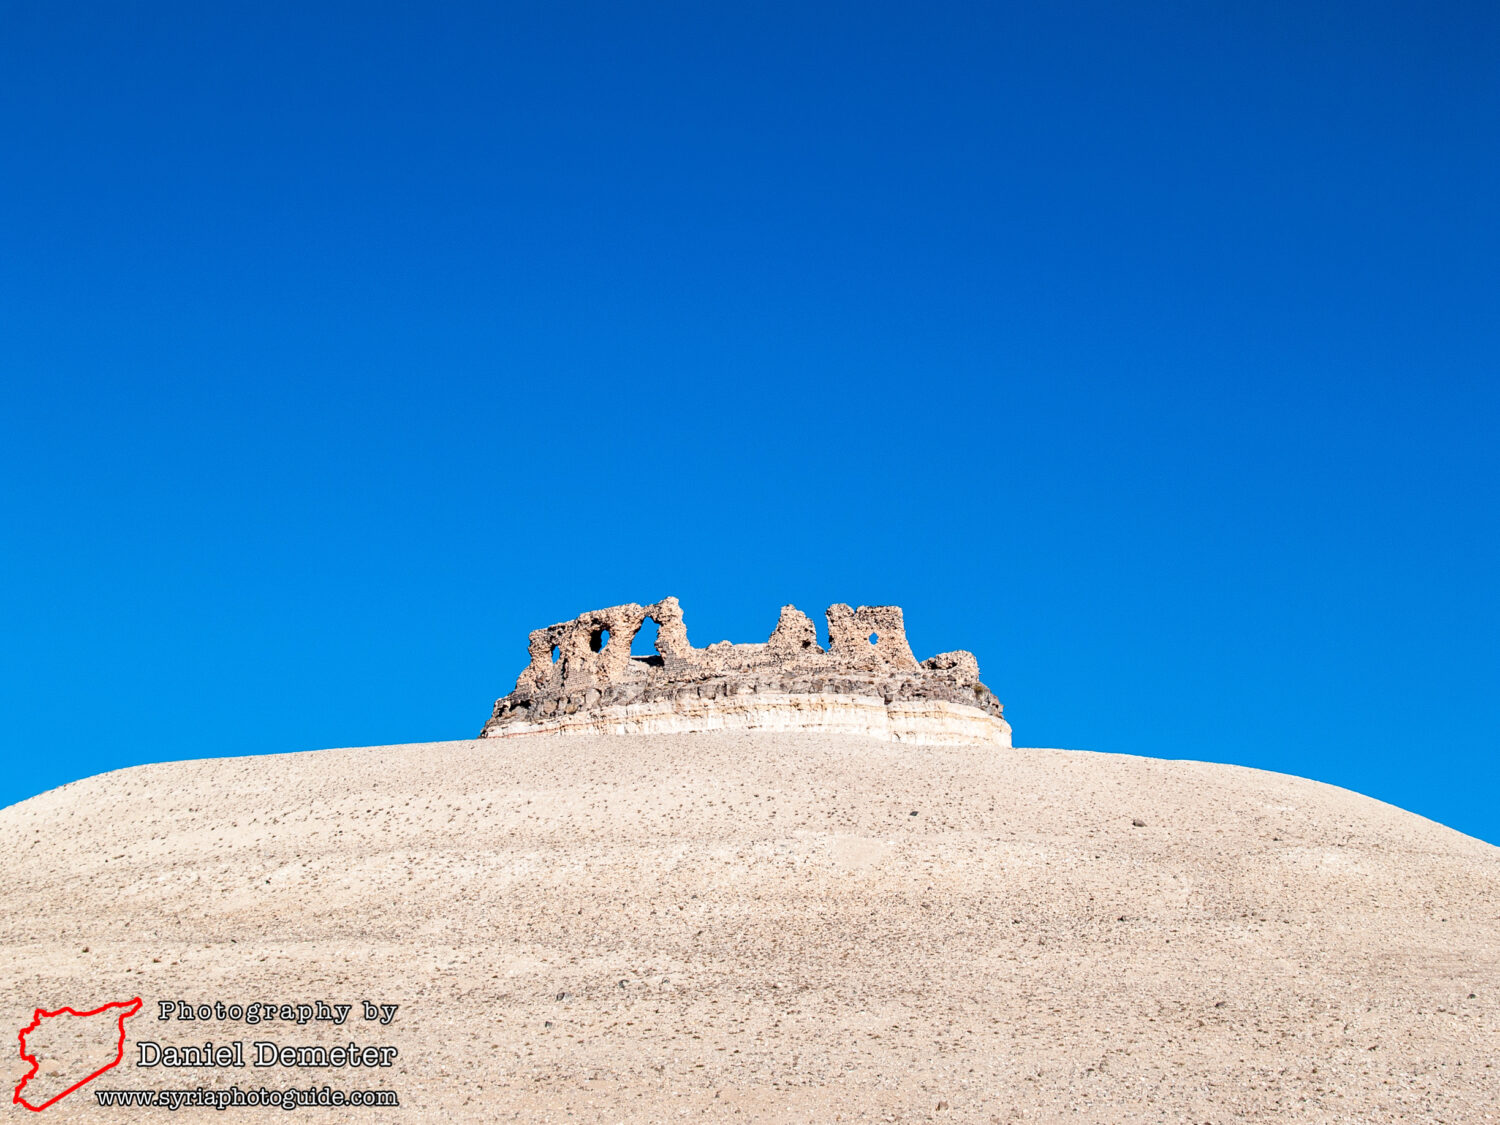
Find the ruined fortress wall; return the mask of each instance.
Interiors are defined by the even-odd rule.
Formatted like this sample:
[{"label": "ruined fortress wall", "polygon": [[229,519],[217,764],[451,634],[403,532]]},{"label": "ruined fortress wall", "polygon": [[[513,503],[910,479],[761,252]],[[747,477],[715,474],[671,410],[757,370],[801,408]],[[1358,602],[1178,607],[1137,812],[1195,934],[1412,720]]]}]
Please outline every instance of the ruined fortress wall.
[{"label": "ruined fortress wall", "polygon": [[[829,649],[820,647],[813,622],[793,606],[785,606],[767,642],[760,644],[717,643],[701,649],[691,646],[678,599],[669,597],[651,605],[628,604],[588,611],[574,619],[530,633],[528,662],[511,694],[498,701],[481,737],[503,737],[540,732],[647,733],[711,730],[819,730],[925,743],[975,742],[1010,745],[1002,705],[979,680],[978,661],[968,651],[945,652],[919,664],[907,641],[901,607],[833,605],[827,611]],[[634,657],[629,649],[647,619],[659,624],[655,655]]]}]

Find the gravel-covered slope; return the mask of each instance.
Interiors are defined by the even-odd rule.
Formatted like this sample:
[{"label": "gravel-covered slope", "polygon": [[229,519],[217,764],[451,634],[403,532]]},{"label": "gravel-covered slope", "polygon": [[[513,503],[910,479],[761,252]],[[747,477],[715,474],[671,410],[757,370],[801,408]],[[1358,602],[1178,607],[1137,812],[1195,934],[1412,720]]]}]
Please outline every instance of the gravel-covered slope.
[{"label": "gravel-covered slope", "polygon": [[[0,908],[0,1032],[12,1042],[37,1007],[84,1006],[143,996],[124,1064],[47,1110],[50,1120],[161,1119],[162,1109],[101,1110],[92,1089],[327,1086],[396,1089],[401,1109],[297,1110],[315,1120],[842,1121],[1500,1121],[1500,850],[1382,803],[1319,783],[1235,767],[1054,750],[928,747],[805,733],[627,737],[530,737],[198,761],[140,767],[90,778],[0,811],[10,858]],[[394,1044],[400,1053],[390,1069],[138,1069],[136,1041]],[[158,1000],[354,1003],[345,1026],[158,1021]],[[271,1110],[180,1109],[172,1120],[266,1120]],[[388,1027],[361,1019],[360,1000],[401,1005]],[[12,1047],[0,1073],[13,1086],[27,1070]]]}]

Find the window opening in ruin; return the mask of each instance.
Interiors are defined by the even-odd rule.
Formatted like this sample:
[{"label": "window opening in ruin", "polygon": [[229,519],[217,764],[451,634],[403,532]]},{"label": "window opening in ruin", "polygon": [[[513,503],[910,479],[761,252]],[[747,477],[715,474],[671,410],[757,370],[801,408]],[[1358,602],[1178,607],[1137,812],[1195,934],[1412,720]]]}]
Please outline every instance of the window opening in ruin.
[{"label": "window opening in ruin", "polygon": [[597,628],[592,631],[590,639],[591,650],[596,653],[600,652],[608,642],[609,638],[609,630],[601,628]]},{"label": "window opening in ruin", "polygon": [[551,661],[555,664],[557,661],[559,653],[559,647],[555,644],[551,649]]},{"label": "window opening in ruin", "polygon": [[654,618],[646,617],[633,640],[631,646],[631,656],[637,656],[648,657],[656,655],[656,645],[659,629],[659,625]]},{"label": "window opening in ruin", "polygon": [[879,639],[878,634],[872,632],[869,636],[868,640],[871,645],[877,644]]}]

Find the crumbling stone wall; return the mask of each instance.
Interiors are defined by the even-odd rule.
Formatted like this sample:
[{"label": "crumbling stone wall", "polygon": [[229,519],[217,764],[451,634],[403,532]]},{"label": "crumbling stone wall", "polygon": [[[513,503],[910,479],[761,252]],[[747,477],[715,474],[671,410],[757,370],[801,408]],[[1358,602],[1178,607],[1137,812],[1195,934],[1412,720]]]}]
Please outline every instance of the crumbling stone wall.
[{"label": "crumbling stone wall", "polygon": [[870,663],[900,668],[917,668],[917,663],[905,636],[903,613],[899,606],[861,606],[856,610],[842,603],[828,607],[826,612],[831,653],[838,658],[861,664]]},{"label": "crumbling stone wall", "polygon": [[811,619],[791,605],[782,606],[779,620],[767,644],[768,651],[775,658],[788,661],[824,654],[824,649],[817,643],[817,631]]},{"label": "crumbling stone wall", "polygon": [[978,662],[973,654],[963,649],[936,655],[921,663],[922,668],[961,684],[978,683],[979,671]]},{"label": "crumbling stone wall", "polygon": [[[925,705],[939,702],[978,710],[999,720],[1004,708],[981,681],[975,655],[963,650],[939,654],[919,664],[907,641],[901,607],[832,605],[827,609],[828,650],[819,645],[814,622],[793,606],[784,606],[767,642],[758,644],[716,643],[700,649],[691,645],[678,599],[669,597],[648,606],[631,603],[585,612],[574,619],[531,632],[529,639],[530,660],[511,694],[499,700],[483,735],[496,735],[514,723],[529,728],[599,708],[722,699],[743,695],[838,696],[879,699],[888,707],[900,701]],[[629,650],[647,619],[658,623],[655,654],[635,657]]]},{"label": "crumbling stone wall", "polygon": [[691,660],[694,651],[689,643],[680,605],[674,596],[649,606],[632,603],[586,612],[575,619],[532,632],[529,637],[530,664],[517,681],[516,691],[562,691],[570,688],[600,686],[630,681],[634,676],[630,648],[647,618],[658,624],[656,647],[660,665],[667,660]]}]

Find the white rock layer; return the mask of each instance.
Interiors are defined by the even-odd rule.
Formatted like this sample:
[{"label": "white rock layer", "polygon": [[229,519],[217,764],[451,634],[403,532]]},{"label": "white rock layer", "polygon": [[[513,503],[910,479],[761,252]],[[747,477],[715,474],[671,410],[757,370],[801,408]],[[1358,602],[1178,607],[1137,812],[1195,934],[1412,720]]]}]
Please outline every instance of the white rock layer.
[{"label": "white rock layer", "polygon": [[1009,749],[1012,730],[1007,722],[980,709],[938,700],[885,700],[877,696],[756,693],[709,700],[696,699],[598,707],[539,722],[513,722],[505,726],[487,728],[483,738],[506,738],[535,733],[586,734],[667,734],[718,731],[798,731],[856,735],[916,745],[970,745],[978,743]]}]

